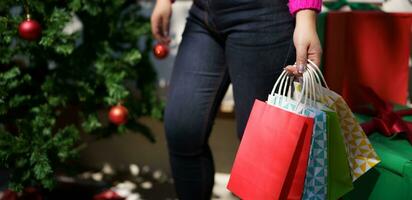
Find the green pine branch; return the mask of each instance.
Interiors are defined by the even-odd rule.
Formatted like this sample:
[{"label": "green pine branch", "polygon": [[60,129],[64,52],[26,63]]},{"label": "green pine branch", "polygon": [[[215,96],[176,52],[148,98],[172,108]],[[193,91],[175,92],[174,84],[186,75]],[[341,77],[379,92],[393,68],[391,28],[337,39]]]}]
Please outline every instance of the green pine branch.
[{"label": "green pine branch", "polygon": [[[150,26],[148,19],[140,15],[140,7],[134,0],[67,0],[63,1],[47,0],[30,0],[28,5],[32,18],[40,23],[43,29],[41,39],[31,42],[20,38],[18,34],[18,26],[26,18],[22,1],[0,1],[0,168],[7,169],[11,172],[9,187],[20,192],[25,186],[33,185],[51,189],[54,185],[54,176],[58,167],[76,157],[84,142],[79,137],[81,132],[93,135],[97,138],[106,138],[118,133],[135,132],[142,134],[150,141],[155,141],[150,129],[137,121],[142,116],[150,116],[158,119],[162,118],[163,104],[158,98],[156,90],[156,74],[148,57],[151,51]],[[125,125],[118,126],[108,123],[105,112],[120,101],[129,109],[130,119]],[[70,33],[63,31],[70,22],[71,24],[74,16],[82,22],[82,28]]]}]

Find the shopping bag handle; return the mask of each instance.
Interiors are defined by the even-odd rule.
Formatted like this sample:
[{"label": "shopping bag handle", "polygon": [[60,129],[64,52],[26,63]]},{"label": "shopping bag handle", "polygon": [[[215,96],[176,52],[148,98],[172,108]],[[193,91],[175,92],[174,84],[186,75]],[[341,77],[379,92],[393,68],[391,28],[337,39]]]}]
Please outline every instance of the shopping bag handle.
[{"label": "shopping bag handle", "polygon": [[[283,77],[282,78],[279,83],[280,84],[279,87],[278,92],[277,90],[276,94],[279,94],[281,99],[276,99],[278,100],[282,100],[282,102],[285,98],[287,99],[288,97],[291,98],[290,93],[289,91],[287,95],[288,88],[288,84],[289,82],[289,86],[293,80],[289,74],[288,74],[286,70],[284,70],[284,71],[286,75]],[[275,94],[271,93],[272,96],[275,96],[273,95]]]},{"label": "shopping bag handle", "polygon": [[[311,84],[311,80],[313,83],[313,81],[310,74],[306,73],[303,73],[302,76],[302,80],[303,78],[302,84],[301,95],[297,101],[298,104],[297,105],[296,110],[298,113],[302,112],[303,108],[308,105],[311,106],[310,103],[314,101],[311,98],[315,95],[314,93],[309,91],[311,88],[313,84]],[[290,89],[292,89],[292,84]]]},{"label": "shopping bag handle", "polygon": [[[303,80],[302,94],[305,94],[304,105],[308,105],[314,107],[316,102],[317,96],[315,85],[315,81],[313,75],[310,73],[306,73],[308,72],[304,73],[303,74]],[[307,102],[305,101],[310,100]],[[303,89],[304,86],[305,89]]]},{"label": "shopping bag handle", "polygon": [[[293,85],[293,80],[286,70],[283,70],[282,72],[276,81],[271,92],[272,97],[276,95],[274,94],[279,94],[282,98],[289,97],[291,98],[292,91]],[[308,84],[302,86],[302,94],[299,99],[297,103],[307,105],[309,101],[307,100],[309,99],[313,101],[316,100],[316,92],[313,92],[313,85],[314,79],[312,75],[304,72],[303,77],[304,81],[303,82]],[[308,91],[312,89],[312,92]],[[288,91],[288,87],[289,85],[289,89]]]},{"label": "shopping bag handle", "polygon": [[[279,87],[277,86],[282,87],[278,85],[280,84],[278,83],[284,82],[287,77],[287,73],[286,70],[283,70],[282,72],[276,81],[271,92],[272,95],[274,95],[276,91],[276,87],[277,88]],[[279,92],[280,88],[278,90]]]},{"label": "shopping bag handle", "polygon": [[309,68],[313,69],[314,72],[313,72],[317,79],[319,83],[319,84],[323,84],[325,87],[329,89],[329,88],[326,82],[322,72],[320,70],[318,66],[312,61],[308,59],[308,63],[307,68]]},{"label": "shopping bag handle", "polygon": [[[283,70],[283,71],[276,81],[270,94],[273,96],[276,94],[278,94],[283,97],[291,97],[290,93],[291,95],[290,89],[288,91],[288,84],[289,86],[289,87],[292,86],[293,80],[286,70]],[[289,81],[289,85],[288,83]]]},{"label": "shopping bag handle", "polygon": [[[314,98],[316,101],[318,96],[320,96],[318,97],[322,96],[322,92],[321,88],[322,86],[320,82],[321,82],[319,77],[317,73],[310,67],[308,67],[306,72],[304,73],[307,73],[312,76],[312,80],[316,80],[313,82],[312,83],[312,92],[317,95]],[[319,83],[315,82],[318,81]]]},{"label": "shopping bag handle", "polygon": [[[314,63],[310,60],[308,60],[308,66],[307,68],[302,75],[303,81],[302,85],[301,94],[302,94],[298,100],[298,102],[302,103],[305,105],[316,107],[316,103],[318,99],[321,95],[322,90],[321,89],[322,79],[324,83],[327,88],[326,80],[325,82],[322,74],[316,64]],[[292,85],[289,86],[293,87]],[[318,82],[319,84],[316,83]],[[290,90],[292,89],[291,87]]]},{"label": "shopping bag handle", "polygon": [[[312,61],[308,60],[308,67],[302,75],[303,82],[302,85],[301,94],[297,100],[297,106],[295,112],[301,112],[305,106],[310,106],[315,107],[318,98],[321,91],[322,91],[319,86],[321,86],[323,76],[322,76],[320,71],[317,67]],[[288,70],[283,70],[276,81],[271,92],[270,96],[279,96],[274,100],[279,102],[274,104],[278,104],[283,101],[288,99],[292,99],[292,97],[294,86],[293,82],[294,78],[286,71]]]},{"label": "shopping bag handle", "polygon": [[319,77],[317,73],[312,69],[309,66],[308,71],[309,69],[309,73],[312,77],[313,82],[312,83],[312,92],[315,94],[313,98],[313,106],[316,107],[317,101],[321,99],[324,94],[323,93],[322,87],[321,83],[316,82],[319,81]]}]

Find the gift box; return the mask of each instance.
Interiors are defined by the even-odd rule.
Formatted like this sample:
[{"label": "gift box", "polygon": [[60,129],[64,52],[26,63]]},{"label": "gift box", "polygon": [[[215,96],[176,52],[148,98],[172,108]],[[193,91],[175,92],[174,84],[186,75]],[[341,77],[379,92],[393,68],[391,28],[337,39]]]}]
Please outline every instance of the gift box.
[{"label": "gift box", "polygon": [[[382,200],[392,199],[403,200],[407,200],[412,199],[412,146],[404,136],[405,135],[399,135],[391,137],[387,137],[380,133],[375,132],[368,137],[374,148],[381,159],[381,163],[354,182],[354,189],[343,198],[349,200],[367,199]],[[358,114],[357,116],[360,122],[370,121],[372,117]],[[404,116],[403,120],[412,122],[412,116]],[[396,106],[395,110],[406,107]]]},{"label": "gift box", "polygon": [[412,13],[388,13],[377,11],[361,11],[339,12],[327,12],[325,31],[324,58],[324,74],[327,82],[330,88],[341,95],[352,109],[367,102],[362,96],[360,88],[363,86],[370,86],[380,96],[386,101],[402,104],[406,103],[407,97],[409,73],[408,63],[409,59],[411,31]]}]

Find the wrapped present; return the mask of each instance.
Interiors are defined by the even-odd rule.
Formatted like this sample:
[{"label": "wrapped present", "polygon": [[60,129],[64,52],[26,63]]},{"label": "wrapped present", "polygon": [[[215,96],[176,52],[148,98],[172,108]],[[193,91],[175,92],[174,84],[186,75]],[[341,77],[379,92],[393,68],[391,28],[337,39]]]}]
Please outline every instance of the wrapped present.
[{"label": "wrapped present", "polygon": [[[343,198],[347,200],[368,199],[380,200],[395,199],[403,200],[412,199],[412,147],[406,139],[400,135],[392,137],[387,137],[380,133],[376,132],[371,134],[369,138],[374,148],[380,157],[381,159],[381,163],[354,182],[354,189]],[[368,121],[372,119],[372,117],[363,115],[356,115],[360,121]],[[412,122],[412,116],[404,116],[404,120]]]},{"label": "wrapped present", "polygon": [[342,96],[351,108],[366,103],[366,100],[362,98],[360,86],[371,86],[384,100],[394,102],[400,104],[405,104],[407,98],[409,71],[408,64],[409,60],[412,14],[410,13],[388,13],[376,11],[352,11],[348,12],[328,12],[326,22],[326,28],[324,52],[324,74],[328,84],[331,89],[342,95]]},{"label": "wrapped present", "polygon": [[347,199],[374,199],[378,200],[391,199],[412,199],[412,125],[412,109],[401,106],[394,106],[380,98],[375,92],[369,88],[363,88],[365,98],[369,100],[373,105],[373,109],[363,109],[363,113],[367,113],[370,115],[357,115],[358,119],[363,122],[362,126],[366,133],[370,135],[369,139],[381,159],[381,163],[377,167],[358,179],[354,184],[355,189],[344,197]]},{"label": "wrapped present", "polygon": [[388,102],[383,100],[380,96],[369,87],[362,88],[364,98],[368,100],[372,104],[373,108],[366,107],[362,107],[358,109],[359,111],[374,116],[371,120],[362,124],[362,127],[366,134],[369,134],[375,131],[378,131],[388,137],[400,134],[404,135],[409,141],[412,145],[412,122],[409,122],[402,119],[402,117],[412,115],[412,109],[394,110],[394,105]]},{"label": "wrapped present", "polygon": [[[354,2],[346,0],[337,0],[335,1],[326,2],[325,0],[323,4],[327,9],[322,12],[318,14],[317,21],[317,32],[323,49],[325,47],[326,24],[326,22],[327,16],[329,12],[338,11],[345,8],[346,7],[353,11],[380,11],[381,9],[380,7],[370,3]],[[318,66],[322,69],[322,64]],[[385,0],[381,0],[379,1],[383,1]]]}]

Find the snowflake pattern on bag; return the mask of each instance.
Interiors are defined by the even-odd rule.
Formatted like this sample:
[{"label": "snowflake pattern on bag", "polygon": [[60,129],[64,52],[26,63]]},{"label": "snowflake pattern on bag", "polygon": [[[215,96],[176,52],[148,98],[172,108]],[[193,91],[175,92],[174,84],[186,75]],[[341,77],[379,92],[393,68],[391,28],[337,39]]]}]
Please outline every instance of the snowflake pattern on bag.
[{"label": "snowflake pattern on bag", "polygon": [[[299,113],[314,118],[314,129],[311,142],[311,146],[308,163],[308,167],[306,173],[304,190],[303,194],[302,199],[307,200],[321,200],[326,199],[327,195],[327,171],[328,167],[327,150],[327,129],[326,113],[317,109],[308,106],[304,106]],[[269,95],[268,102],[271,105],[278,106],[295,113],[297,109],[300,104],[298,106],[298,102],[287,97],[282,96],[275,94],[275,96]]]}]

